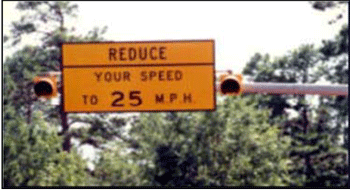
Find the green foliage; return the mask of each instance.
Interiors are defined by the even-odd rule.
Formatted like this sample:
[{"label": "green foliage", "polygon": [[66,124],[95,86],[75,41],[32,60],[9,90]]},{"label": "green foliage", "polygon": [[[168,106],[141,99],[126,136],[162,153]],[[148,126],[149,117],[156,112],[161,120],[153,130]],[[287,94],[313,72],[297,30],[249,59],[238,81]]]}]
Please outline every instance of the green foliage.
[{"label": "green foliage", "polygon": [[[252,77],[255,82],[272,82],[295,83],[314,83],[320,79],[320,75],[316,68],[321,67],[320,54],[313,45],[302,45],[297,49],[289,52],[287,55],[270,60],[270,57],[267,53],[264,57],[258,53],[253,56],[243,71],[244,75]],[[286,108],[294,108],[297,112],[301,110],[302,106],[305,102],[305,96],[281,95],[246,95],[259,102],[258,107],[261,108],[271,108],[270,118],[272,123],[278,118],[286,116],[285,111]],[[290,105],[289,100],[297,99],[296,105]]]},{"label": "green foliage", "polygon": [[57,136],[57,131],[50,127],[41,119],[42,115],[40,112],[36,112],[32,123],[29,125],[19,118],[8,120],[4,121],[3,135],[4,139],[3,150],[3,155],[4,159],[3,166],[3,180],[4,187],[25,186],[57,186],[88,185],[88,177],[85,172],[85,162],[74,151],[69,154],[61,150],[60,142],[63,140]]},{"label": "green foliage", "polygon": [[[347,186],[348,175],[346,158],[348,154],[343,147],[347,147],[348,141],[347,135],[348,127],[348,108],[347,97],[319,97],[319,105],[314,105],[308,102],[305,95],[298,96],[284,95],[275,96],[271,95],[246,95],[246,97],[253,99],[259,102],[258,108],[272,108],[270,123],[275,123],[280,126],[284,134],[292,138],[291,146],[289,150],[292,167],[290,171],[291,178],[290,185],[303,186]],[[268,55],[263,56],[259,54],[254,55],[248,63],[243,73],[252,77],[256,82],[288,82],[313,83],[318,81],[323,78],[334,83],[348,83],[348,29],[345,25],[334,40],[324,40],[323,45],[319,48],[315,48],[311,45],[302,45],[297,49],[290,52],[286,55],[271,61]],[[288,119],[288,114],[284,111],[286,108],[293,109],[298,113],[298,119]],[[294,105],[287,103],[294,99],[296,102]],[[343,145],[340,140],[342,135],[344,139]],[[332,164],[325,163],[331,160]]]},{"label": "green foliage", "polygon": [[[42,1],[40,2],[18,2],[17,7],[23,14],[22,18],[12,24],[11,35],[6,35],[4,38],[6,45],[15,46],[21,42],[22,37],[27,36],[35,38],[39,37],[41,43],[37,46],[27,46],[17,51],[3,63],[4,71],[4,102],[3,100],[4,112],[3,118],[4,122],[4,142],[3,146],[4,152],[4,168],[3,173],[5,186],[20,186],[87,185],[91,184],[88,176],[85,170],[86,166],[81,158],[74,149],[69,153],[61,151],[62,141],[70,140],[72,134],[67,133],[62,137],[57,136],[58,132],[56,126],[60,123],[59,116],[60,107],[48,105],[48,102],[39,102],[33,92],[33,85],[32,81],[33,77],[42,72],[59,70],[61,42],[70,41],[86,41],[101,40],[101,36],[106,30],[106,26],[102,31],[96,28],[83,37],[70,34],[73,29],[69,29],[65,27],[64,22],[67,17],[75,16],[77,5],[73,5],[69,2],[50,2]],[[50,127],[45,123],[49,122]]]},{"label": "green foliage", "polygon": [[[12,23],[11,36],[6,36],[6,40],[11,43],[12,46],[16,45],[21,42],[23,36],[32,36],[38,39],[43,49],[59,49],[61,43],[65,42],[94,41],[99,41],[104,39],[100,37],[107,31],[106,25],[102,30],[96,27],[84,36],[80,35],[73,35],[72,33],[75,29],[74,27],[70,28],[66,28],[65,21],[68,19],[76,17],[78,6],[67,1],[41,1],[39,2],[19,2],[16,7],[24,14],[19,21]],[[56,70],[58,70],[57,66]]]},{"label": "green foliage", "polygon": [[258,53],[255,54],[247,64],[247,65],[243,70],[243,74],[247,75],[252,77],[255,82],[279,82],[294,83],[298,82],[305,83],[312,83],[318,80],[318,75],[309,72],[310,69],[315,67],[320,60],[320,56],[317,50],[311,45],[301,45],[299,48],[288,53],[287,55],[280,57],[271,60],[269,55],[267,53],[264,57]]},{"label": "green foliage", "polygon": [[[38,73],[48,71],[54,68],[53,64],[47,60],[47,55],[45,51],[38,47],[33,47],[27,46],[13,54],[11,58],[6,59],[3,66],[4,70],[4,94],[5,100],[4,105],[10,104],[13,105],[18,112],[19,115],[30,118],[31,116],[28,112],[34,108],[41,105],[37,104],[34,106],[36,98],[33,92],[33,85],[32,80]],[[48,105],[45,105],[45,107],[52,107]],[[39,108],[45,108],[43,106]]]},{"label": "green foliage", "polygon": [[330,40],[322,40],[323,44],[320,49],[324,62],[322,70],[322,74],[325,75],[326,79],[332,83],[336,83],[347,84],[348,82],[348,48],[349,44],[348,33],[348,25],[344,25],[338,35],[334,39]]},{"label": "green foliage", "polygon": [[312,118],[307,118],[306,123],[305,122],[304,116],[293,121],[290,121],[285,124],[286,133],[294,137],[290,149],[290,156],[293,161],[293,168],[291,171],[292,178],[298,179],[291,184],[295,185],[301,185],[311,187],[317,187],[334,186],[343,187],[347,186],[348,178],[347,151],[336,143],[332,141],[332,128],[329,127],[329,120],[330,116],[324,107],[319,109],[315,123],[307,123]]},{"label": "green foliage", "polygon": [[[344,25],[338,34],[334,39],[328,40],[324,40],[320,50],[323,56],[324,64],[320,73],[325,77],[325,79],[333,83],[348,84],[349,73],[348,62],[349,62],[348,55],[348,48],[349,44],[348,33],[348,25]],[[335,125],[332,126],[334,130],[333,130],[332,134],[336,137],[342,134],[344,140],[343,144],[344,148],[348,148],[348,129],[349,131],[348,120],[349,115],[348,108],[348,96],[339,96],[337,97],[325,97],[321,99],[321,104],[326,106],[328,108],[327,110],[330,114],[330,120],[334,121]],[[338,139],[337,137],[332,139]]]},{"label": "green foliage", "polygon": [[346,12],[346,8],[348,8],[348,1],[311,1],[310,3],[315,10],[321,11],[325,11],[331,9],[336,9],[338,12],[337,16],[329,21],[328,24],[333,24],[337,22],[338,20],[342,19],[344,14],[349,14]]},{"label": "green foliage", "polygon": [[[65,2],[59,1],[55,2],[49,1],[41,1],[39,2],[19,2],[16,8],[22,11],[21,12],[26,14],[22,16],[19,22],[14,22],[12,25],[11,36],[13,41],[12,45],[15,45],[20,42],[24,34],[31,35],[37,35],[44,44],[49,47],[51,42],[56,40],[57,43],[51,45],[56,45],[64,41],[58,40],[63,38],[67,30],[64,25],[65,17],[72,17],[76,16],[77,5],[71,5],[70,2]],[[61,37],[57,38],[57,33],[59,32]]]},{"label": "green foliage", "polygon": [[[32,79],[39,74],[48,71],[60,71],[61,44],[64,42],[99,41],[103,40],[102,35],[106,32],[107,27],[100,29],[96,27],[85,36],[72,34],[73,28],[67,28],[65,25],[65,19],[74,17],[77,10],[77,5],[66,2],[49,2],[44,1],[40,2],[18,2],[17,7],[24,14],[19,21],[13,22],[12,32],[7,41],[17,42],[19,43],[23,36],[31,36],[40,38],[40,46],[27,46],[20,50],[14,53],[12,57],[7,59],[4,64],[5,86],[6,103],[13,104],[20,115],[27,118],[27,123],[31,123],[32,113],[36,110],[41,110],[45,115],[45,119],[56,125],[60,123],[59,116],[60,106],[50,106],[47,102],[38,102],[36,97],[33,92],[33,86]],[[64,135],[69,138],[72,134],[64,131]]]},{"label": "green foliage", "polygon": [[253,105],[245,98],[236,98],[227,98],[224,103],[218,105],[217,112],[177,113],[162,113],[142,114],[140,118],[135,124],[130,133],[131,137],[139,142],[141,147],[133,153],[134,163],[140,163],[142,175],[149,182],[145,185],[160,186],[264,186],[275,186],[286,185],[289,179],[287,174],[288,164],[287,154],[288,139],[279,137],[279,131],[276,126],[271,126],[267,121],[268,111],[256,111]]},{"label": "green foliage", "polygon": [[115,145],[112,150],[107,150],[103,151],[99,158],[97,162],[94,170],[93,175],[96,180],[95,185],[102,186],[138,186],[142,185],[142,179],[139,174],[140,174],[140,168],[137,164],[132,162],[129,158],[129,156],[117,149],[124,148],[125,147]]}]

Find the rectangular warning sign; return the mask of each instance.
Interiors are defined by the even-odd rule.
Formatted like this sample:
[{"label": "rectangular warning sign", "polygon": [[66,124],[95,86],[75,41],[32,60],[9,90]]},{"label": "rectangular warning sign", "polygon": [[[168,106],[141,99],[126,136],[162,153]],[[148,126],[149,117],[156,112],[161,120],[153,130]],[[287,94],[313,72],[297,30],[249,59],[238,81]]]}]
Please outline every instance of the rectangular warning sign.
[{"label": "rectangular warning sign", "polygon": [[78,69],[72,68],[66,68],[63,70],[64,80],[64,104],[66,112],[92,112],[107,111],[111,112],[116,111],[170,111],[193,110],[211,110],[215,108],[215,99],[213,77],[213,69],[212,65],[190,66],[178,66],[163,67],[127,67],[95,68],[82,68]]},{"label": "rectangular warning sign", "polygon": [[207,111],[214,110],[216,106],[215,95],[215,73],[214,40],[191,41],[161,41],[139,42],[101,42],[79,43],[64,43],[62,46],[62,66],[63,104],[64,112],[106,112],[145,111],[195,111],[200,110]]},{"label": "rectangular warning sign", "polygon": [[147,42],[118,42],[86,43],[67,43],[63,44],[62,49],[63,60],[62,61],[63,67],[90,66],[112,66],[135,65],[148,65],[161,64],[165,65],[184,64],[188,65],[205,64],[214,64],[214,40],[205,40],[203,41],[169,41]]}]

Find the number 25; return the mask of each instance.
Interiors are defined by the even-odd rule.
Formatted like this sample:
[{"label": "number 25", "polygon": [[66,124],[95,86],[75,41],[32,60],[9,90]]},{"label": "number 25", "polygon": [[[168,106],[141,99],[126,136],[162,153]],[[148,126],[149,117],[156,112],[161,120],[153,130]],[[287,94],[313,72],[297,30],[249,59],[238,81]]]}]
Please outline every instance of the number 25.
[{"label": "number 25", "polygon": [[[130,103],[131,106],[138,106],[142,104],[142,100],[139,95],[142,93],[139,91],[130,91],[129,95],[129,99],[131,100],[135,100],[137,102],[133,103]],[[112,103],[112,106],[115,107],[122,107],[125,105],[119,102],[124,99],[124,93],[120,91],[115,91],[111,94],[114,96],[118,96],[117,97]]]}]

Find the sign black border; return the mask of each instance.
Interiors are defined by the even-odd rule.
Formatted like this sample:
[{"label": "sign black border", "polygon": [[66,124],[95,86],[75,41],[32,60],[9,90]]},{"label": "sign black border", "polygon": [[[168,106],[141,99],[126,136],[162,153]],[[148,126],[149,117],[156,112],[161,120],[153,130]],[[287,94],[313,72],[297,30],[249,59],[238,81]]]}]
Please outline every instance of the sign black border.
[{"label": "sign black border", "polygon": [[[62,108],[61,108],[64,113],[112,113],[133,112],[185,112],[206,111],[216,111],[216,87],[215,83],[216,79],[215,70],[215,40],[211,39],[208,39],[204,40],[168,40],[140,41],[113,41],[91,42],[64,42],[60,44],[60,49],[61,53],[60,60],[61,82],[61,102]],[[63,68],[71,68],[69,67],[64,67],[63,64],[63,45],[66,44],[95,44],[116,43],[120,44],[123,43],[181,43],[183,42],[212,42],[213,44],[213,64],[212,62],[213,70],[213,108],[209,109],[181,109],[159,110],[134,110],[112,111],[102,111],[104,110],[96,111],[71,111],[67,112],[65,111],[64,98],[64,79]],[[188,64],[188,66],[196,66],[195,64],[193,65]],[[116,65],[115,67],[121,67]],[[174,66],[178,66],[176,65],[171,65]],[[90,66],[85,67],[86,68]]]}]

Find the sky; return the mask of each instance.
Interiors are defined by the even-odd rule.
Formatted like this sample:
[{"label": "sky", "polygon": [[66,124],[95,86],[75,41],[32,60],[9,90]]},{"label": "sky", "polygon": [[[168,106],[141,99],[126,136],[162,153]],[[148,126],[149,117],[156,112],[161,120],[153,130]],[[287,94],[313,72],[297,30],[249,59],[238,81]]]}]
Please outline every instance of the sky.
[{"label": "sky", "polygon": [[[137,41],[211,39],[215,39],[216,70],[229,70],[240,72],[253,55],[258,52],[262,54],[268,53],[273,57],[280,56],[302,45],[311,43],[317,46],[321,44],[322,39],[332,39],[339,31],[342,25],[349,20],[347,16],[335,24],[329,26],[328,21],[336,16],[336,11],[330,11],[323,12],[314,10],[308,2],[299,1],[275,2],[201,2],[89,2],[78,2],[78,17],[66,21],[66,25],[75,27],[77,33],[84,34],[95,27],[109,26],[104,37],[110,41]],[[5,2],[3,4],[3,24],[4,34],[8,34],[11,22],[20,19],[20,14],[15,8],[16,2]],[[14,52],[13,48],[4,48],[4,58]],[[34,44],[30,38],[23,41],[28,44]]]}]

